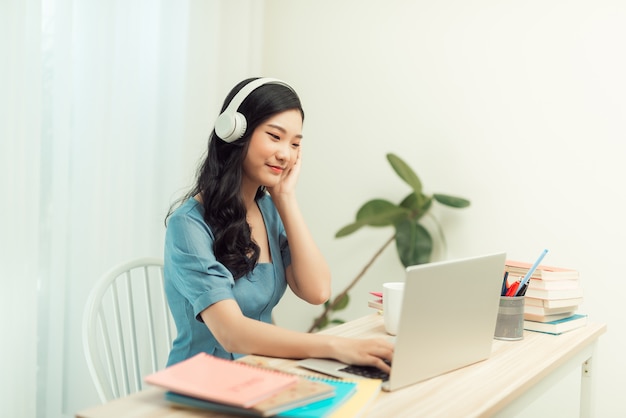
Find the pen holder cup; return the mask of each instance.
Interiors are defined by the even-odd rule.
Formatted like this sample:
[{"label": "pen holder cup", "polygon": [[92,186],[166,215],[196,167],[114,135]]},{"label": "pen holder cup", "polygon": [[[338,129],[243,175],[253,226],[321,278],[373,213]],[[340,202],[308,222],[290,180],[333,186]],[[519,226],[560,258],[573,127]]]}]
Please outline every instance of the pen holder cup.
[{"label": "pen holder cup", "polygon": [[524,315],[524,304],[525,296],[509,297],[502,296],[500,299],[494,338],[500,340],[508,340],[510,341],[523,339]]}]

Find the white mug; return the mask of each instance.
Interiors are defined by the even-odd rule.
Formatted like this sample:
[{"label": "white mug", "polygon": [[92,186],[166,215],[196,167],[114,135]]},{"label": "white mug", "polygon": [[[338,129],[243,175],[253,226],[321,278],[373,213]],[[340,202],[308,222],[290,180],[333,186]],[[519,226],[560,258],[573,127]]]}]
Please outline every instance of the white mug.
[{"label": "white mug", "polygon": [[399,321],[401,309],[404,286],[404,282],[388,282],[383,284],[383,312],[385,331],[391,335],[396,335],[398,331]]}]

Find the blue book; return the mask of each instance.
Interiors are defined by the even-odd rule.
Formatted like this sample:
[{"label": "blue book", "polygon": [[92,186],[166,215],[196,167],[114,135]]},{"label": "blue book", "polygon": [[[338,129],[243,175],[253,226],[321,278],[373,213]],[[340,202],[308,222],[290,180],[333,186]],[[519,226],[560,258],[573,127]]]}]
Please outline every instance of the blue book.
[{"label": "blue book", "polygon": [[581,314],[574,314],[574,315],[554,321],[546,322],[539,322],[527,320],[524,320],[524,329],[534,331],[557,335],[578,328],[585,326],[587,323],[587,315]]}]

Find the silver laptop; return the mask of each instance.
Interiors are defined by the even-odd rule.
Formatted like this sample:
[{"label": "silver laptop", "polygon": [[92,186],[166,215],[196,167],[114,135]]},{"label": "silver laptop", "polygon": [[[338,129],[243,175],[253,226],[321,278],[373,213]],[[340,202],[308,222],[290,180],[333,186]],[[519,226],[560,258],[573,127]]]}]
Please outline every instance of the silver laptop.
[{"label": "silver laptop", "polygon": [[[490,356],[498,310],[506,253],[498,253],[483,256],[411,266],[406,269],[406,277],[398,331],[395,341],[394,355],[390,374],[383,384],[383,390],[392,391],[486,359]],[[350,371],[353,367],[334,360],[324,359],[306,359],[298,362],[299,366],[337,377],[354,379],[359,377]]]}]

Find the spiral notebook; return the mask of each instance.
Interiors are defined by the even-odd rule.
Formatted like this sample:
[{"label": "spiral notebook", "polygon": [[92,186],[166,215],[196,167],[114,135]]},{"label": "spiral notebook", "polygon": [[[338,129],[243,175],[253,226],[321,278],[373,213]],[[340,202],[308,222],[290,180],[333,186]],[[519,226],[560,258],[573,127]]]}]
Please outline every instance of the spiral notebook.
[{"label": "spiral notebook", "polygon": [[179,394],[213,402],[245,408],[250,407],[298,383],[299,377],[269,369],[256,367],[243,363],[223,359],[204,353],[200,353],[192,357],[145,377],[145,382]]}]

